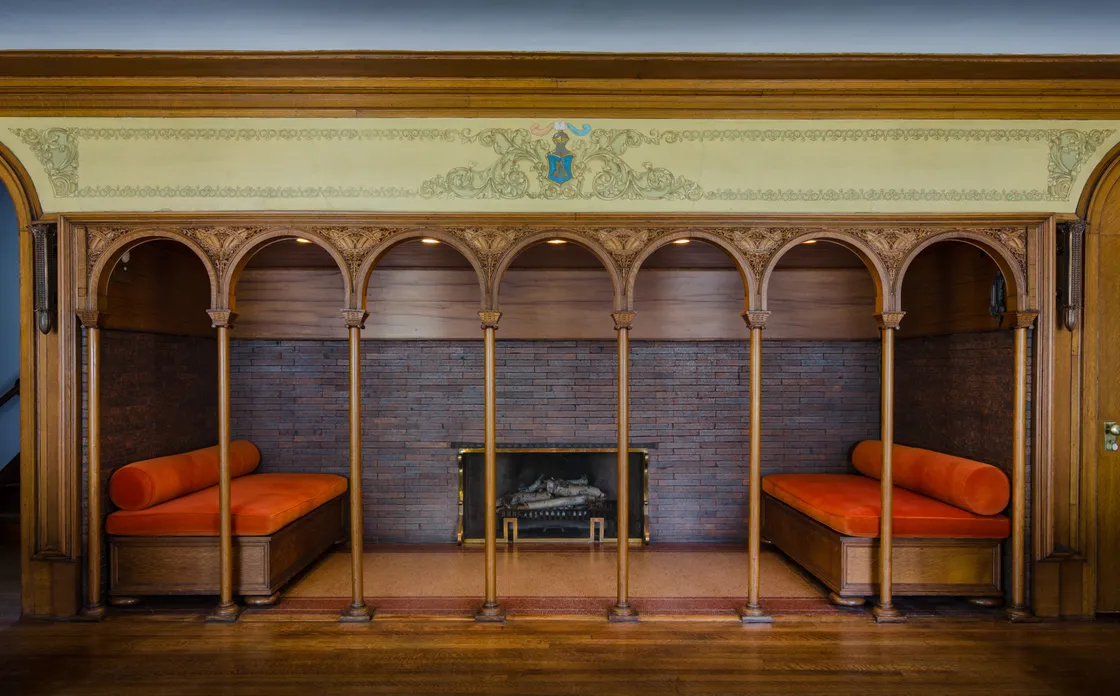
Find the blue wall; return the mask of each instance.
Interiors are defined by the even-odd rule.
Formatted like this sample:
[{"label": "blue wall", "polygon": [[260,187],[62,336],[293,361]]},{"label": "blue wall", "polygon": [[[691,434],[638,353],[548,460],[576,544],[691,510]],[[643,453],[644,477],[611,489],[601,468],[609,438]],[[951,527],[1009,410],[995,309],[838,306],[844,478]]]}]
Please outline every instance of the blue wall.
[{"label": "blue wall", "polygon": [[[0,394],[6,392],[19,376],[20,347],[19,342],[19,295],[18,226],[14,206],[5,187],[0,184]],[[0,468],[4,467],[19,450],[19,397],[0,407]]]}]

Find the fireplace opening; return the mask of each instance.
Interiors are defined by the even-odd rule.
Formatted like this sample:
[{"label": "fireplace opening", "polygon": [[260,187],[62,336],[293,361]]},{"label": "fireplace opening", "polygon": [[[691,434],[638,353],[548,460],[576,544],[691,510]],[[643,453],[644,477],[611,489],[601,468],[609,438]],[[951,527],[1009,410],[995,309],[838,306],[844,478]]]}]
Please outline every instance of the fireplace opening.
[{"label": "fireplace opening", "polygon": [[[535,541],[585,543],[617,541],[617,450],[609,448],[559,448],[506,447],[498,449],[496,457],[497,538],[508,542]],[[483,542],[485,537],[484,449],[472,448],[459,451],[459,543]],[[631,449],[629,455],[629,535],[632,544],[649,542],[648,507],[647,450]]]}]

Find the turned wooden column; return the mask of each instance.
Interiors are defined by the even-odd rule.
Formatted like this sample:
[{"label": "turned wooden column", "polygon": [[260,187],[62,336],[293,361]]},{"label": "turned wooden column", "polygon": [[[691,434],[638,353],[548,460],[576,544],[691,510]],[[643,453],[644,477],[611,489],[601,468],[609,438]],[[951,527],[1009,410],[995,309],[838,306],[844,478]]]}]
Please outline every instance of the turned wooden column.
[{"label": "turned wooden column", "polygon": [[612,313],[618,338],[618,416],[617,451],[617,601],[608,611],[608,619],[613,622],[633,622],[638,620],[638,613],[628,601],[629,506],[629,389],[628,344],[629,334],[635,315],[631,310]]},{"label": "turned wooden column", "polygon": [[496,385],[495,362],[495,333],[502,313],[495,310],[479,311],[484,337],[484,445],[485,565],[485,601],[476,613],[476,622],[505,622],[505,612],[497,599],[496,568],[497,499],[496,492]]},{"label": "turned wooden column", "polygon": [[104,616],[105,610],[101,592],[102,542],[101,502],[100,401],[100,316],[98,311],[79,311],[79,317],[86,329],[87,355],[87,446],[88,450],[87,475],[87,591],[86,603],[80,613],[83,618],[98,620]]},{"label": "turned wooden column", "polygon": [[1026,463],[1027,451],[1027,383],[1028,333],[1039,313],[1032,311],[1008,312],[1015,334],[1014,362],[1013,447],[1012,488],[1012,547],[1011,551],[1012,565],[1010,576],[1011,584],[1011,603],[1007,610],[1007,618],[1013,622],[1028,621],[1034,618],[1026,599],[1026,499],[1027,477]]},{"label": "turned wooden column", "polygon": [[769,623],[771,619],[760,606],[761,484],[761,456],[760,452],[761,426],[760,420],[761,382],[761,341],[762,331],[770,314],[768,311],[748,311],[742,315],[750,331],[750,431],[749,488],[748,561],[748,596],[746,604],[737,611],[744,623]]},{"label": "turned wooden column", "polygon": [[881,518],[879,548],[880,571],[879,582],[879,602],[872,610],[873,615],[878,623],[892,623],[904,621],[904,615],[893,605],[893,579],[892,572],[893,550],[893,476],[892,467],[893,445],[894,372],[894,340],[904,312],[884,312],[876,316],[882,339],[881,372],[881,439],[882,443],[881,494]]},{"label": "turned wooden column", "polygon": [[235,622],[240,614],[240,608],[233,600],[233,545],[231,499],[230,439],[229,332],[237,315],[229,310],[207,310],[213,325],[217,330],[218,347],[219,449],[219,512],[220,596],[218,608],[206,618],[212,622]]},{"label": "turned wooden column", "polygon": [[349,343],[349,396],[350,460],[349,465],[350,533],[352,585],[352,601],[340,616],[340,621],[351,623],[367,622],[371,620],[373,612],[364,601],[363,553],[364,549],[363,523],[361,414],[361,392],[360,377],[361,367],[360,334],[369,313],[362,309],[343,310],[345,323],[348,329]]}]

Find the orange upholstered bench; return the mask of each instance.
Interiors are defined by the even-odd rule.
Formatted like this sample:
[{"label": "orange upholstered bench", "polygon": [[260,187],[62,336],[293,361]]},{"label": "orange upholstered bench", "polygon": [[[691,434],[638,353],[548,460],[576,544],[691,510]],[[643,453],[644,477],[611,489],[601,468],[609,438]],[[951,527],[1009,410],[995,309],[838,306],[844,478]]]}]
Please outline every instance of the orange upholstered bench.
[{"label": "orange upholstered bench", "polygon": [[[131,604],[141,595],[217,594],[219,587],[218,537],[219,533],[219,454],[217,446],[130,464],[113,473],[109,487],[110,498],[118,509],[107,517],[105,529],[110,541],[110,594],[113,604]],[[255,604],[274,602],[280,587],[345,535],[347,481],[332,474],[252,474],[260,462],[260,451],[249,441],[234,441],[230,447],[232,524],[234,539],[234,590]]]},{"label": "orange upholstered bench", "polygon": [[[893,449],[893,590],[898,595],[963,595],[977,598],[1002,596],[1000,569],[1000,542],[1010,535],[1010,520],[1001,513],[1009,505],[1010,485],[1006,475],[994,466],[928,450],[895,445]],[[853,449],[852,462],[859,474],[775,474],[763,478],[763,535],[830,588],[833,602],[850,606],[877,592],[878,544],[881,516],[881,441],[863,441]]]}]

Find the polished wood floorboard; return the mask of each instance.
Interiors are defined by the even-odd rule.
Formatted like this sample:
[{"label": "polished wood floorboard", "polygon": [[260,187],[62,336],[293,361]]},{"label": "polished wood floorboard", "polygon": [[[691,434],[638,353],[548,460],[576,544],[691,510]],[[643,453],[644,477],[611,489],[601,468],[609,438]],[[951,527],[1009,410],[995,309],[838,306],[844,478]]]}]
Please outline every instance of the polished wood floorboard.
[{"label": "polished wood floorboard", "polygon": [[521,621],[495,626],[463,621],[387,621],[364,625],[285,623],[214,625],[190,619],[114,617],[99,624],[24,622],[0,631],[0,693],[16,696],[48,694],[166,695],[267,694],[596,694],[825,694],[829,695],[923,694],[1112,694],[1120,673],[1120,623],[1098,622],[1013,625],[995,621],[967,622],[936,620],[884,627],[870,623],[809,623],[766,627],[697,623],[610,625],[602,621]]}]

